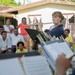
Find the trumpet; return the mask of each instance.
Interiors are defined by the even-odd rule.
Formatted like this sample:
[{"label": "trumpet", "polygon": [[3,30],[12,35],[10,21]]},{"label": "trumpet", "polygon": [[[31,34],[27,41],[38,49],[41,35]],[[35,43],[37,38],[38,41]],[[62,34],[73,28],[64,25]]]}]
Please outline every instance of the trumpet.
[{"label": "trumpet", "polygon": [[53,24],[53,22],[49,22],[45,23],[39,22],[39,23],[27,24],[29,26],[35,26],[43,24],[44,25],[49,24]]}]

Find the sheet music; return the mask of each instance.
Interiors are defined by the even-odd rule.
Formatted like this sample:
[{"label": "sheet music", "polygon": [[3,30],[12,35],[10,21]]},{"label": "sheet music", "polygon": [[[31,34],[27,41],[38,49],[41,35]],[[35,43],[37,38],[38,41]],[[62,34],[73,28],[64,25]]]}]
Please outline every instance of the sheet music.
[{"label": "sheet music", "polygon": [[58,56],[59,55],[57,51],[54,50],[56,49],[52,48],[54,47],[49,44],[47,45],[45,45],[44,48],[47,52],[49,56],[52,56],[53,60],[56,60]]},{"label": "sheet music", "polygon": [[49,45],[56,51],[58,55],[62,53],[61,47],[60,47],[58,42],[56,42]]},{"label": "sheet music", "polygon": [[66,42],[61,42],[63,43],[59,43],[59,47],[60,46],[63,53],[67,55],[73,55],[74,54],[70,48],[67,44]]},{"label": "sheet music", "polygon": [[74,54],[71,50],[69,46],[68,46],[66,42],[60,42],[62,43],[54,42],[56,43],[49,44],[44,46],[44,47],[46,50],[46,52],[47,50],[52,57],[53,57],[53,60],[57,61],[56,60],[58,56],[58,55],[63,53],[67,56],[68,55],[74,55]]},{"label": "sheet music", "polygon": [[12,58],[10,59],[0,60],[0,75],[24,75],[22,68],[18,59],[19,58]]},{"label": "sheet music", "polygon": [[70,48],[67,44],[68,43],[64,42],[58,43],[59,42],[55,42],[51,44],[47,44],[43,46],[44,52],[45,52],[45,56],[49,63],[55,72],[56,70],[55,64],[56,60],[60,54],[64,53],[66,56],[65,58],[69,59],[70,58],[74,55],[74,54]]},{"label": "sheet music", "polygon": [[40,56],[33,56],[31,57],[26,57],[21,59],[21,60],[23,64],[25,69],[26,75],[52,75],[51,71],[47,62],[45,58],[46,57]]}]

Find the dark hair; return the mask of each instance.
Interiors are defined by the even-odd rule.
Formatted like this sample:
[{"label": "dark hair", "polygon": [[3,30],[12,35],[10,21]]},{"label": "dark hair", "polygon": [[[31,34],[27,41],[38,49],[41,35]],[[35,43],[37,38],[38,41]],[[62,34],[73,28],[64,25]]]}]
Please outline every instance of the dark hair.
[{"label": "dark hair", "polygon": [[0,25],[0,28],[4,28],[3,25]]},{"label": "dark hair", "polygon": [[13,28],[18,30],[18,28],[17,27]]},{"label": "dark hair", "polygon": [[26,21],[26,17],[23,17],[22,20],[25,19]]},{"label": "dark hair", "polygon": [[2,35],[4,33],[8,33],[6,31],[2,31],[1,34]]},{"label": "dark hair", "polygon": [[22,44],[24,47],[24,43],[21,41],[17,43],[17,47],[19,47],[19,44]]},{"label": "dark hair", "polygon": [[66,32],[67,30],[69,34],[70,32],[70,30],[69,29],[65,29]]},{"label": "dark hair", "polygon": [[46,33],[50,31],[49,29],[45,29],[44,32],[46,32]]}]

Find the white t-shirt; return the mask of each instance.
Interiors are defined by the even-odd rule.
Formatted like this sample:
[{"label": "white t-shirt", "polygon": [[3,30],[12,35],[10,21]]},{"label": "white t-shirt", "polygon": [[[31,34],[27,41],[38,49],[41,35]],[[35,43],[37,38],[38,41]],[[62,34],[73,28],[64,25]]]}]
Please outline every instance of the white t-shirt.
[{"label": "white t-shirt", "polygon": [[[10,32],[10,31],[7,25],[4,25],[4,30],[8,32]],[[14,29],[14,26],[13,25],[9,25],[11,26],[9,27]]]},{"label": "white t-shirt", "polygon": [[11,34],[10,38],[12,45],[17,45],[17,43],[21,41],[24,42],[25,42],[23,36],[19,34],[16,36],[15,34]]},{"label": "white t-shirt", "polygon": [[0,47],[2,50],[6,50],[7,48],[11,48],[11,42],[9,38],[6,38],[5,42],[1,36],[0,37]]}]

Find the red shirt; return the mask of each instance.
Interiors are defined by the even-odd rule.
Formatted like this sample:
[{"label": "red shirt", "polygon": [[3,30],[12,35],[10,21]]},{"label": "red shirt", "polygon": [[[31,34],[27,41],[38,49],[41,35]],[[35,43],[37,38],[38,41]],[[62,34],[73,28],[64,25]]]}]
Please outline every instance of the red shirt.
[{"label": "red shirt", "polygon": [[20,34],[23,35],[27,35],[28,34],[26,30],[24,29],[29,28],[29,26],[21,24],[19,24],[20,30]]}]

